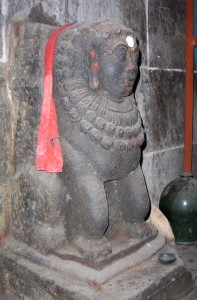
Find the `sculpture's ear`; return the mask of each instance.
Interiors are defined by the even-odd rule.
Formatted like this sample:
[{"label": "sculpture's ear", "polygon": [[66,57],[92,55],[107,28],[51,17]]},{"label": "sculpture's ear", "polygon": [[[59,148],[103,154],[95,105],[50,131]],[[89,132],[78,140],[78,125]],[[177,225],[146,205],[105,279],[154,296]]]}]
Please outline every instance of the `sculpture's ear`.
[{"label": "sculpture's ear", "polygon": [[89,83],[91,88],[94,89],[98,89],[99,87],[99,83],[98,76],[99,66],[98,57],[95,50],[93,49],[92,48],[89,52],[89,67],[90,65],[89,72]]}]

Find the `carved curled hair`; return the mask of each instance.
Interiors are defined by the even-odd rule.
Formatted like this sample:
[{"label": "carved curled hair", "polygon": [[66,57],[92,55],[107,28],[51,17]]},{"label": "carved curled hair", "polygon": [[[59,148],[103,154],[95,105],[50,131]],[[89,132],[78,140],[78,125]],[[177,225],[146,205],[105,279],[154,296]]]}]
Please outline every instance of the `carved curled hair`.
[{"label": "carved curled hair", "polygon": [[135,38],[135,35],[132,30],[120,23],[109,21],[88,22],[86,23],[77,24],[61,32],[56,44],[54,69],[55,75],[55,80],[59,82],[64,81],[69,78],[79,77],[83,76],[84,80],[85,78],[88,83],[88,76],[87,69],[89,62],[88,57],[91,49],[96,49],[97,54],[100,48],[106,40],[113,38],[122,34],[125,35],[131,35]]}]

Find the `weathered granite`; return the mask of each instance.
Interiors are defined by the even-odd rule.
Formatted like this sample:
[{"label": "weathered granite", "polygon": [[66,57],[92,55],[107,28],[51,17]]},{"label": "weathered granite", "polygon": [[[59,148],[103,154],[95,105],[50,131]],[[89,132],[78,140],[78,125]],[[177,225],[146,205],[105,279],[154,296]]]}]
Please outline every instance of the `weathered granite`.
[{"label": "weathered granite", "polygon": [[142,63],[146,65],[146,11],[145,2],[141,0],[137,2],[133,0],[132,1],[124,0],[125,1],[117,0],[100,0],[95,2],[86,0],[71,1],[69,0],[65,1],[61,0],[55,1],[47,1],[33,0],[31,3],[24,0],[16,1],[7,1],[8,8],[7,11],[7,19],[10,23],[11,20],[19,21],[27,19],[30,21],[50,25],[61,26],[69,22],[79,22],[99,20],[110,20],[123,22],[127,26],[135,31],[138,37],[140,46],[142,53]]},{"label": "weathered granite", "polygon": [[[179,3],[180,10],[176,10],[177,4],[171,1],[163,2],[147,1],[122,1],[118,0],[114,1],[97,1],[96,3],[87,1],[60,1],[56,4],[51,1],[44,1],[34,0],[29,2],[23,1],[2,1],[1,10],[4,6],[4,14],[7,14],[7,24],[12,21],[28,19],[34,22],[39,22],[52,25],[62,25],[70,21],[77,21],[90,20],[98,18],[103,19],[112,19],[121,21],[128,26],[133,26],[139,40],[139,44],[142,51],[142,65],[145,67],[173,68],[184,68],[184,43],[185,39],[184,16],[184,2]],[[153,131],[149,125],[149,121],[151,125],[155,117],[162,132],[163,118],[161,113],[155,114],[153,119],[151,112],[147,111],[145,118],[147,120],[145,125],[150,138],[146,152],[158,150],[160,146],[165,148],[177,146],[176,141],[180,146],[182,137],[181,129],[182,115],[182,110],[176,113],[176,117],[180,113],[181,122],[178,121],[178,133],[176,138],[174,125],[172,132],[168,130],[166,133],[164,128],[161,136],[166,139],[164,143],[159,139],[157,130],[154,131],[156,138],[151,137]],[[179,97],[175,92],[173,96],[177,104],[181,104],[184,96],[184,92],[181,93],[184,83],[181,75],[178,74],[177,85],[181,87],[178,89]],[[150,87],[156,84],[157,90],[161,90],[161,75],[156,76],[157,70],[155,70],[155,75],[147,78],[150,82]],[[17,101],[12,100],[11,105],[13,113],[11,118],[12,124],[16,116]],[[155,101],[157,102],[160,96],[156,93],[156,88],[149,101],[150,105]],[[139,101],[142,106],[140,110],[143,118],[147,99]],[[171,117],[174,113],[174,106],[169,115],[165,109],[165,118]],[[163,82],[169,77],[173,80],[177,76],[173,73],[174,75],[168,76],[164,76]],[[10,33],[9,28],[6,24],[6,33],[8,39]],[[26,92],[31,94],[35,92],[37,85],[36,83],[34,89]],[[156,139],[156,150],[151,142]],[[11,156],[12,166],[14,163],[15,157]],[[167,87],[171,90],[171,86],[168,81]],[[157,108],[161,111],[161,107],[156,103]],[[147,66],[147,53],[149,62]],[[167,88],[166,93],[169,99]],[[148,177],[152,176],[149,172]],[[7,9],[5,3],[8,3]],[[193,126],[196,127],[196,121]],[[169,143],[166,141],[169,137]],[[148,37],[148,45],[146,40]]]},{"label": "weathered granite", "polygon": [[[162,1],[158,2],[150,0],[140,1],[95,1],[74,1],[70,0],[66,1],[21,1],[9,1],[2,1],[2,3],[9,2],[7,23],[16,20],[20,20],[28,18],[33,21],[40,22],[52,25],[62,25],[67,22],[74,20],[78,21],[97,16],[105,18],[124,18],[123,23],[129,25],[131,13],[137,19],[136,24],[141,24],[136,26],[136,32],[139,38],[140,47],[142,48],[142,63],[146,67],[146,53],[151,54],[150,67],[169,68],[183,68],[184,64],[184,2]],[[179,171],[180,163],[175,164],[177,158],[182,157],[182,150],[176,149],[176,140],[179,148],[181,144],[181,136],[180,132],[177,140],[174,135],[172,140],[174,149],[172,156],[170,152],[165,156],[159,154],[156,160],[157,151],[153,157],[154,146],[149,146],[151,150],[147,152],[147,160],[153,162],[145,165],[146,173],[146,179],[148,179],[148,188],[156,204],[159,195],[160,185],[160,177],[163,183],[174,174]],[[42,288],[36,288],[32,283],[27,286],[23,285],[25,281],[27,273],[23,273],[24,269],[15,275],[5,271],[5,278],[8,278],[15,286],[15,282],[19,297],[23,299],[25,293],[34,295],[35,299],[54,299]],[[11,118],[8,117],[12,126],[11,132],[13,137],[15,132],[15,122],[17,115],[18,99],[14,96],[10,103]],[[27,100],[27,94],[25,97],[25,104],[20,107],[24,113],[28,110],[27,107],[31,110],[33,103],[37,98],[33,96],[32,102]],[[114,289],[120,300],[125,292],[126,287],[131,284],[119,286],[120,290]],[[173,162],[173,173],[166,172],[166,167],[164,158],[168,161]],[[157,166],[158,173],[157,180],[155,186],[153,186],[153,174],[148,170],[154,170]],[[9,160],[10,171],[12,171],[15,164],[15,158],[12,154]],[[155,80],[161,81],[161,75],[152,77],[151,85],[156,84]],[[34,146],[36,141],[35,134],[36,130],[30,129],[32,135]],[[27,156],[32,161],[34,160],[27,146]],[[19,292],[19,288],[18,281],[22,282],[21,288],[27,292]],[[23,124],[23,128],[18,131],[25,133],[27,124]],[[149,47],[143,46],[146,38],[147,34]],[[157,150],[163,142],[157,138]],[[4,185],[5,191],[9,191],[10,187],[9,182],[7,186]],[[178,7],[177,3],[181,4],[181,10],[175,10],[174,7]],[[28,128],[35,125],[35,121],[32,121]],[[152,114],[151,117],[147,117],[147,122],[152,121]],[[148,272],[145,268],[139,277],[143,274]],[[97,291],[101,286],[93,285]],[[3,200],[4,206],[11,205]],[[6,26],[7,38],[10,33]],[[157,12],[160,5],[160,17]],[[57,291],[62,290],[57,288],[55,293],[57,298]],[[3,114],[7,111],[4,105]],[[10,151],[13,155],[13,144]],[[169,12],[171,20],[167,20]],[[31,141],[29,135],[26,142]],[[98,300],[101,295],[96,293]],[[158,84],[158,89],[161,89],[161,84]],[[36,94],[35,89],[30,94]],[[28,161],[22,155],[22,160]],[[171,164],[169,169],[167,165],[167,170],[171,171]],[[15,299],[12,294],[9,299]],[[4,93],[5,101],[8,96]],[[38,90],[42,89],[40,88],[38,79]],[[154,99],[150,99],[150,103],[154,102]],[[20,110],[20,118],[22,121],[22,115]],[[16,152],[20,153],[19,146]],[[16,263],[11,265],[12,270]],[[140,109],[143,115],[143,107]],[[17,278],[21,275],[21,281]],[[20,154],[17,158],[19,163]],[[178,99],[175,92],[174,97]],[[1,134],[5,135],[3,129]],[[166,297],[170,298],[168,292]],[[165,147],[168,143],[165,140]],[[15,43],[15,38],[11,41]],[[173,46],[173,50],[168,48]],[[157,299],[162,299],[159,295]],[[147,29],[148,22],[150,26]],[[18,31],[16,27],[16,36]],[[13,44],[11,44],[11,49],[13,48]],[[164,148],[163,151],[169,151]],[[137,276],[135,272],[134,279]],[[146,123],[147,128],[150,126]],[[23,142],[22,136],[20,141]],[[157,55],[161,57],[153,57]],[[38,97],[41,95],[37,93]],[[144,159],[146,162],[146,155]],[[160,165],[160,158],[162,163]],[[172,74],[171,78],[174,78]],[[6,196],[6,199],[10,198]],[[159,189],[157,187],[158,183]]]},{"label": "weathered granite", "polygon": [[0,184],[5,183],[6,181],[6,172],[8,165],[9,151],[9,147],[12,143],[11,137],[9,135],[10,128],[10,124],[5,120],[9,120],[10,116],[9,107],[10,103],[8,102],[6,97],[7,95],[7,84],[6,79],[7,75],[6,72],[6,68],[4,64],[0,64],[0,117],[0,134],[1,138],[0,149]]},{"label": "weathered granite", "polygon": [[160,70],[148,70],[141,68],[141,75],[139,83],[137,87],[136,95],[136,99],[142,118],[146,135],[146,147],[144,153],[154,152],[159,150],[171,148],[183,145],[184,139],[184,115],[185,81],[185,73],[181,72]]},{"label": "weathered granite", "polygon": [[[134,102],[132,107],[136,117],[131,123],[126,123],[133,126],[134,133],[140,144],[133,144],[135,148],[124,149],[130,160],[126,164],[125,156],[121,167],[113,167],[116,163],[116,151],[121,160],[118,148],[113,148],[113,152],[108,152],[108,148],[102,148],[103,144],[94,143],[78,127],[78,123],[74,124],[72,119],[66,115],[66,110],[61,107],[63,96],[72,93],[69,89],[73,84],[81,82],[77,71],[70,86],[70,77],[64,78],[71,73],[66,74],[67,62],[61,57],[62,49],[61,39],[58,40],[56,48],[56,58],[54,74],[59,74],[58,80],[54,82],[54,93],[59,123],[59,131],[63,141],[68,140],[77,153],[83,153],[83,157],[89,157],[85,163],[86,167],[80,167],[80,162],[76,159],[75,170],[71,166],[68,158],[73,156],[68,152],[71,146],[62,144],[63,154],[69,156],[65,161],[65,167],[62,174],[47,174],[43,172],[38,172],[35,167],[35,158],[38,128],[42,99],[42,87],[43,67],[44,47],[49,34],[55,28],[44,25],[26,22],[13,24],[12,38],[16,41],[11,53],[12,61],[10,71],[12,75],[11,80],[11,91],[17,100],[18,112],[15,136],[15,161],[16,173],[13,179],[11,203],[12,219],[11,230],[15,237],[44,252],[58,251],[66,247],[68,243],[79,243],[79,249],[85,247],[82,253],[92,251],[89,247],[90,239],[86,235],[94,235],[93,243],[98,239],[102,239],[106,229],[107,232],[100,246],[103,252],[111,251],[111,248],[106,250],[104,241],[109,238],[113,251],[110,259],[116,259],[119,253],[130,251],[133,246],[124,242],[117,252],[118,239],[114,247],[113,243],[115,230],[127,239],[127,232],[132,234],[132,229],[124,229],[126,222],[141,223],[139,239],[143,237],[143,243],[148,242],[147,238],[154,239],[155,231],[147,228],[147,224],[143,221],[149,209],[149,202],[143,177],[139,167],[139,163],[141,136],[141,123]],[[119,177],[129,172],[127,168],[136,169],[134,185],[137,188],[130,206],[134,207],[135,214],[128,214],[128,207],[126,202],[117,207],[112,199],[116,199],[117,195],[126,201],[130,201],[130,194],[125,192],[129,189],[122,189],[122,185],[127,185],[127,181],[119,183]],[[103,172],[102,192],[97,192],[103,204],[108,198],[106,213],[99,218],[95,212],[100,209],[97,197],[91,199],[92,190],[101,184],[95,176],[99,171]],[[96,168],[97,157],[94,153],[99,152],[99,167],[93,172],[88,173],[88,181],[87,186],[83,191],[83,183],[79,178],[86,178],[85,169],[87,173],[92,162],[90,156],[86,154],[87,149],[94,154],[94,164],[92,168]],[[69,253],[65,251],[64,255],[75,257],[80,260],[81,254]],[[92,216],[91,211],[87,214],[89,203],[94,206],[94,213]],[[114,23],[106,23],[103,30],[108,26],[110,31],[110,26],[121,26]],[[134,225],[136,243],[140,246],[138,239],[136,225]],[[105,228],[99,231],[99,238],[97,238],[96,226]],[[85,90],[87,95],[86,80],[80,84]],[[114,153],[113,158],[114,164],[112,169],[111,164],[110,153]],[[113,139],[113,143],[122,143],[119,137]],[[113,114],[110,122],[116,122],[117,115]],[[93,253],[96,258],[99,245],[97,244]],[[65,30],[60,38],[69,40],[63,36],[70,32]],[[126,136],[126,129],[123,118],[122,124],[125,128],[125,139],[131,140]],[[103,133],[103,143],[105,142],[108,132]],[[102,161],[107,168],[99,168]],[[64,76],[61,77],[62,67],[64,63]],[[85,208],[80,205],[87,199]],[[84,240],[78,239],[79,234],[84,236]],[[95,97],[89,91],[89,99]],[[75,65],[72,70],[78,70],[79,66]],[[104,25],[96,22],[95,27]],[[83,100],[80,89],[78,96]],[[82,168],[83,176],[78,171]],[[132,74],[136,75],[137,67]],[[119,34],[115,39],[122,38]],[[79,182],[75,181],[78,175]],[[76,35],[75,25],[73,31]],[[107,97],[103,100],[110,101]],[[70,134],[67,130],[71,127]],[[113,179],[118,179],[114,184]],[[79,91],[75,88],[75,94]],[[71,181],[72,171],[74,175]],[[59,65],[58,59],[62,60]],[[81,147],[79,151],[77,144]],[[65,87],[68,83],[67,91]],[[125,118],[126,122],[131,122]],[[88,190],[88,195],[84,194]],[[134,126],[138,121],[138,125]]]},{"label": "weathered granite", "polygon": [[149,0],[148,3],[148,23],[149,45],[150,56],[149,59],[150,60],[149,67],[155,67],[173,69],[185,69],[185,5],[185,1],[179,0],[175,1],[167,0]]},{"label": "weathered granite", "polygon": [[145,154],[143,158],[143,163],[142,168],[146,179],[146,183],[148,188],[150,197],[153,203],[158,206],[161,194],[166,185],[171,181],[178,177],[183,171],[183,157],[184,155],[183,146],[167,149],[159,151],[154,151],[150,153]]},{"label": "weathered granite", "polygon": [[146,143],[144,147],[142,166],[151,199],[158,206],[160,196],[163,189],[170,181],[179,176],[179,174],[183,172],[183,155],[184,133],[185,79],[185,72],[162,70],[149,70],[141,67],[141,74],[139,83],[136,92],[136,99],[142,118],[146,136]]},{"label": "weathered granite", "polygon": [[11,125],[8,121],[10,118],[11,113],[10,112],[10,107],[11,105],[9,101],[7,101],[7,87],[6,76],[7,78],[6,68],[5,64],[0,64],[0,135],[1,139],[0,148],[0,235],[5,233],[5,231],[9,222],[8,219],[6,221],[6,217],[10,207],[9,204],[9,184],[7,178],[9,176],[10,168],[10,160],[11,150],[13,147],[13,142],[11,132]]},{"label": "weathered granite", "polygon": [[[7,12],[8,19],[10,22],[13,18],[16,22],[17,21],[23,20],[27,18],[31,21],[45,24],[58,26],[59,25],[64,25],[67,20],[66,16],[67,14],[67,1],[62,0],[58,0],[55,2],[51,0],[47,1],[34,0],[30,2],[29,2],[25,0],[15,0],[14,2],[12,1],[7,1],[7,7],[8,5]],[[6,5],[6,3],[3,4]]]},{"label": "weathered granite", "polygon": [[[22,162],[29,162],[35,165],[35,156],[37,139],[37,135],[39,123],[42,100],[43,79],[44,65],[44,59],[43,61],[45,45],[49,36],[56,28],[56,27],[44,25],[37,23],[19,23],[21,22],[13,24],[12,37],[13,41],[14,41],[10,56],[10,88],[16,100],[15,106],[18,106],[17,115],[17,122],[14,135],[16,139],[15,148],[15,163],[16,165]],[[19,60],[21,64],[14,63]]]},{"label": "weathered granite", "polygon": [[197,178],[197,144],[194,144],[193,147],[192,163],[192,172],[194,177]]},{"label": "weathered granite", "polygon": [[112,0],[106,1],[100,0],[95,3],[93,1],[85,0],[74,1],[68,0],[68,19],[78,22],[100,20],[112,20],[122,22],[126,26],[134,30],[138,38],[141,52],[142,52],[142,64],[146,64],[146,10],[145,1],[141,0],[137,1],[133,0],[128,1],[126,0]]},{"label": "weathered granite", "polygon": [[[180,258],[176,255],[177,259],[174,264],[163,265],[158,260],[159,253],[155,255],[142,264],[130,269],[104,284],[100,284],[95,281],[89,281],[77,280],[67,273],[62,274],[47,267],[39,264],[39,260],[37,263],[32,263],[24,259],[20,256],[7,251],[4,254],[1,250],[0,259],[1,269],[0,267],[1,296],[3,300],[7,300],[11,298],[13,300],[25,299],[30,300],[36,299],[51,300],[65,299],[76,300],[100,299],[105,300],[117,299],[126,300],[138,300],[136,299],[146,300],[150,299],[155,300],[163,300],[167,299],[174,300],[192,300],[196,299],[197,292],[191,279],[191,274],[186,271]],[[161,251],[177,253],[171,249],[167,248]],[[82,271],[79,266],[78,270],[79,274]]]},{"label": "weathered granite", "polygon": [[3,20],[2,9],[2,5],[0,5],[0,58],[2,58],[3,54]]},{"label": "weathered granite", "polygon": [[[160,251],[164,251],[166,244],[165,238],[159,234],[155,239],[146,243],[137,249],[132,252],[128,252],[125,256],[120,257],[113,261],[108,261],[108,264],[100,265],[100,269],[97,269],[92,265],[89,266],[84,264],[83,261],[79,261],[71,259],[67,256],[55,253],[55,252],[49,255],[45,255],[41,254],[27,245],[16,240],[12,237],[8,236],[4,243],[2,247],[2,252],[4,256],[6,252],[7,253],[11,253],[20,257],[28,262],[36,264],[47,268],[51,270],[59,273],[63,275],[69,274],[73,279],[87,282],[94,281],[100,284],[104,284],[115,278],[128,270],[133,269],[144,263],[148,260],[155,256],[157,257]],[[75,253],[73,251],[72,256],[74,257]],[[133,240],[133,245],[135,243]]]}]

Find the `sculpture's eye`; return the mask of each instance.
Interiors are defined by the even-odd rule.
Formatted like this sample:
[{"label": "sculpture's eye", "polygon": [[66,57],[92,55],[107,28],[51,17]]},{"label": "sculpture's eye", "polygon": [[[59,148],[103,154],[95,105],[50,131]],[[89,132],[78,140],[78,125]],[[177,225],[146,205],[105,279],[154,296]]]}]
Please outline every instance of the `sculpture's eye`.
[{"label": "sculpture's eye", "polygon": [[118,61],[123,62],[127,61],[126,60],[128,48],[125,46],[119,46],[114,50],[114,54]]}]

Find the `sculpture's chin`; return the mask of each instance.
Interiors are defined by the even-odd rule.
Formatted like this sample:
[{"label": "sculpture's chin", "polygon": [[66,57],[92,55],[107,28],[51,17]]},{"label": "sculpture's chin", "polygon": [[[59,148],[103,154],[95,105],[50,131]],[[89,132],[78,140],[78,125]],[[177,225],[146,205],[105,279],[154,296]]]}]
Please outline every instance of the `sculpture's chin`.
[{"label": "sculpture's chin", "polygon": [[125,96],[124,95],[118,96],[116,94],[112,94],[114,95],[110,95],[112,96],[110,97],[113,102],[120,103],[124,101],[125,100]]},{"label": "sculpture's chin", "polygon": [[133,87],[134,86],[130,87],[132,86],[128,86],[124,87],[121,91],[119,90],[120,91],[115,91],[111,92],[111,94],[113,97],[113,101],[116,102],[123,102],[125,97],[129,96],[132,93]]}]

